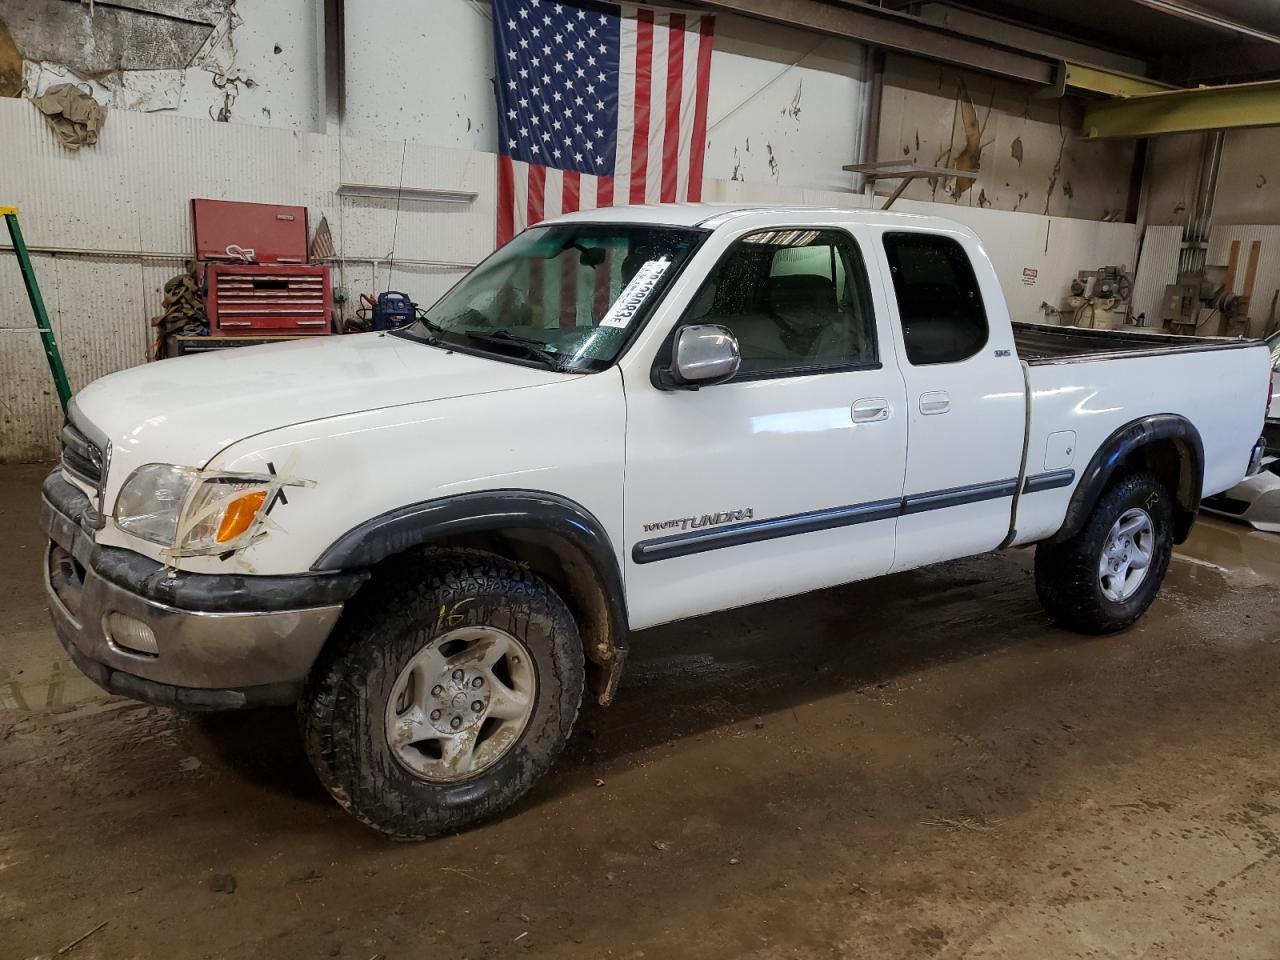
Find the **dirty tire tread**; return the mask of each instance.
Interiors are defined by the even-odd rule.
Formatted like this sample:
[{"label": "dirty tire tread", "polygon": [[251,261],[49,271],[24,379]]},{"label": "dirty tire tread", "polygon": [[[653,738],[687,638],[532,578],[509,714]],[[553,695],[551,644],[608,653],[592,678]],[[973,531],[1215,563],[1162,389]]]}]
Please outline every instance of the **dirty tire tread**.
[{"label": "dirty tire tread", "polygon": [[[361,822],[394,839],[417,840],[459,830],[494,815],[519,800],[554,763],[567,742],[579,710],[585,683],[585,663],[576,625],[565,603],[542,579],[520,565],[496,555],[473,549],[441,549],[399,558],[396,573],[375,578],[352,599],[308,678],[298,709],[305,750],[319,779],[336,801]],[[538,688],[533,715],[516,745],[493,766],[461,784],[434,784],[414,777],[391,756],[384,729],[385,698],[367,693],[372,686],[389,692],[400,671],[403,655],[436,635],[470,623],[490,623],[518,636],[531,651],[538,673]],[[441,626],[445,611],[461,610],[468,620]]]},{"label": "dirty tire tread", "polygon": [[[1133,624],[1149,607],[1159,590],[1171,558],[1173,537],[1172,502],[1168,491],[1152,473],[1136,472],[1117,477],[1104,491],[1081,530],[1063,542],[1038,544],[1035,558],[1035,585],[1042,606],[1057,624],[1077,632],[1095,635],[1117,632]],[[1098,579],[1098,560],[1112,526],[1124,511],[1135,506],[1144,507],[1152,518],[1156,534],[1153,562],[1145,579],[1133,597],[1121,603],[1109,600],[1103,595]]]}]

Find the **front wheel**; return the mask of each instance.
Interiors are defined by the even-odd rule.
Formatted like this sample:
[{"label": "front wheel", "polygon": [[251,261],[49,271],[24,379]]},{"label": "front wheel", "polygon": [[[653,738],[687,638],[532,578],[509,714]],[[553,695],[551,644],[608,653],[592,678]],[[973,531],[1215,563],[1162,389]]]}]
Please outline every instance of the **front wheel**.
[{"label": "front wheel", "polygon": [[353,600],[312,673],[299,708],[304,740],[313,768],[334,798],[362,822],[396,839],[418,839],[462,828],[514,804],[552,764],[566,743],[578,711],[584,686],[584,658],[576,625],[566,605],[546,583],[522,567],[493,555],[469,550],[451,550],[408,560],[395,578],[370,584]]},{"label": "front wheel", "polygon": [[1166,573],[1172,550],[1172,507],[1168,491],[1152,474],[1144,472],[1123,476],[1105,490],[1082,529],[1064,542],[1039,544],[1035,560],[1035,582],[1040,601],[1052,619],[1067,628],[1087,634],[1104,634],[1124,629],[1137,620],[1153,602]]}]

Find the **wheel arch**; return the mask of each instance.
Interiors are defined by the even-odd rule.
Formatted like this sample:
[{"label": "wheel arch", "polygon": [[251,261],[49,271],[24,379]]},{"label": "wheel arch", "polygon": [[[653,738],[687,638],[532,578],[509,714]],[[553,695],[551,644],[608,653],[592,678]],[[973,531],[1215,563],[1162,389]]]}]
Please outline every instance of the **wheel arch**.
[{"label": "wheel arch", "polygon": [[1049,542],[1060,542],[1071,537],[1083,527],[1104,490],[1117,474],[1132,470],[1149,470],[1174,494],[1174,542],[1181,543],[1187,539],[1196,518],[1201,500],[1204,469],[1203,443],[1196,427],[1184,417],[1174,414],[1156,414],[1133,420],[1116,429],[1099,447],[1082,474],[1070,501],[1062,526]]},{"label": "wheel arch", "polygon": [[372,570],[374,575],[405,552],[434,547],[470,547],[484,550],[523,564],[548,582],[567,603],[578,624],[588,668],[588,682],[599,703],[607,706],[616,691],[627,653],[629,632],[622,576],[610,537],[598,519],[583,505],[549,492],[529,490],[501,490],[470,493],[415,503],[386,512],[347,531],[330,545],[312,565],[314,571]]}]

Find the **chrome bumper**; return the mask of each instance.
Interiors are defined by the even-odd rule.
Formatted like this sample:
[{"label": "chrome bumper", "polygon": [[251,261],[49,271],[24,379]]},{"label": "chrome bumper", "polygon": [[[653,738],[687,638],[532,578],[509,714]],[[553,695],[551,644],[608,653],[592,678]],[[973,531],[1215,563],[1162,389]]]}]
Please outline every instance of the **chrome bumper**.
[{"label": "chrome bumper", "polygon": [[[292,702],[342,610],[342,602],[360,584],[361,575],[338,574],[322,579],[312,575],[288,578],[178,573],[130,551],[98,547],[80,523],[80,510],[89,499],[55,473],[45,482],[40,521],[50,541],[44,557],[44,576],[53,622],[61,642],[81,671],[107,690],[150,702],[199,709],[231,709],[259,704]],[[143,623],[154,635],[154,653],[141,652],[113,634],[114,613]],[[289,601],[326,600],[311,606]]]}]

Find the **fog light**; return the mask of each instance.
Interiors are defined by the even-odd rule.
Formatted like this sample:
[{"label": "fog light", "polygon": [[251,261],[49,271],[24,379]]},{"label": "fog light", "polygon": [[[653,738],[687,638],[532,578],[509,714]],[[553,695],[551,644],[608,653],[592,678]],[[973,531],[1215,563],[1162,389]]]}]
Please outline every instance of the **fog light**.
[{"label": "fog light", "polygon": [[148,625],[139,620],[117,612],[113,612],[108,615],[106,622],[108,637],[112,644],[126,652],[154,657],[159,653],[155,635]]}]

